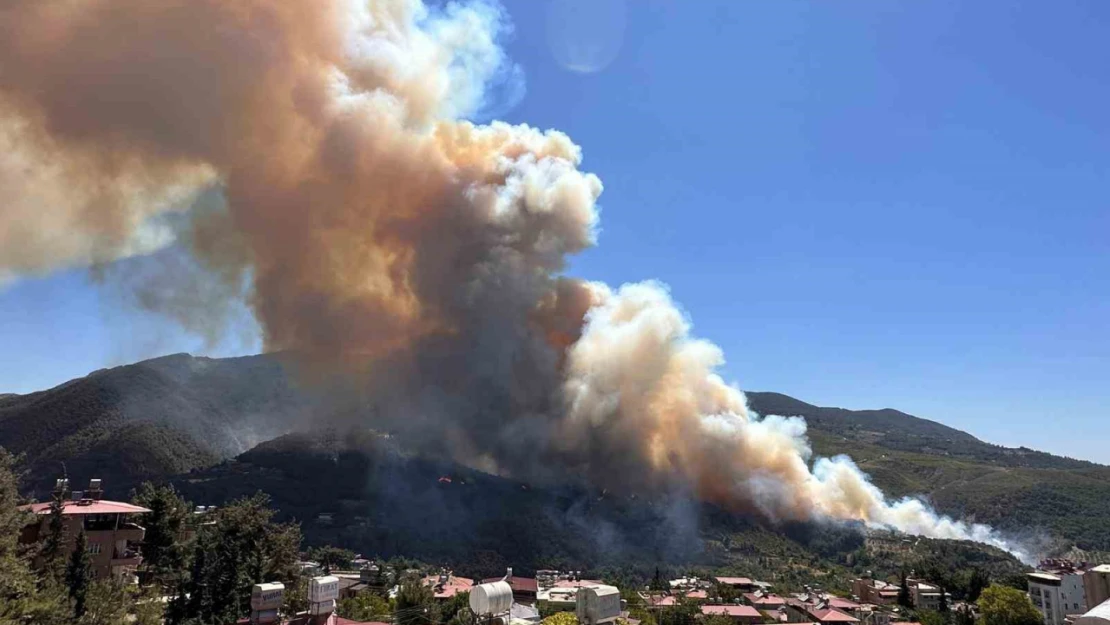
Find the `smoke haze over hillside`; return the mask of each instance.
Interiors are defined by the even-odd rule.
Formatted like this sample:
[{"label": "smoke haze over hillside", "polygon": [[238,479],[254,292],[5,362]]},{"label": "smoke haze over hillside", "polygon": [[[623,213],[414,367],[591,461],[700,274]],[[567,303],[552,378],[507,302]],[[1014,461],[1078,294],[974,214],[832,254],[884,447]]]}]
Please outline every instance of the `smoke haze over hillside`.
[{"label": "smoke haze over hillside", "polygon": [[[580,168],[583,151],[563,133],[501,123],[476,124],[466,120],[494,107],[490,89],[519,94],[519,72],[497,44],[508,26],[499,7],[479,2],[433,10],[414,0],[164,0],[81,0],[69,2],[11,0],[0,11],[0,193],[9,200],[0,213],[0,273],[23,276],[143,254],[174,244],[191,251],[195,272],[153,274],[154,282],[202,281],[189,298],[139,298],[191,327],[208,327],[229,299],[243,298],[262,328],[266,349],[290,353],[310,377],[342,376],[358,389],[357,416],[474,466],[526,479],[573,479],[626,492],[656,492],[677,486],[732,509],[757,509],[771,518],[859,520],[934,537],[967,538],[1006,546],[991,529],[938,516],[917,499],[890,503],[846,457],[812,460],[802,420],[749,414],[743,394],[715,373],[724,357],[714,344],[692,337],[689,321],[658,282],[611,287],[562,275],[567,257],[595,244],[601,180]],[[170,228],[170,214],[185,215],[188,228]]]}]

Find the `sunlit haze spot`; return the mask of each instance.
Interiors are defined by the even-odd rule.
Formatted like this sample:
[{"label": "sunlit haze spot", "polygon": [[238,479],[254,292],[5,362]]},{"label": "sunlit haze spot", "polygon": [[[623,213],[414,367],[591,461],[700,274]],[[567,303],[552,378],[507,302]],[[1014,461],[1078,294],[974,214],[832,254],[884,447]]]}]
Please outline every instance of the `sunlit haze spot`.
[{"label": "sunlit haze spot", "polygon": [[553,0],[548,8],[547,19],[548,42],[555,60],[564,68],[578,73],[593,73],[601,71],[613,62],[622,46],[626,22],[626,0]]}]

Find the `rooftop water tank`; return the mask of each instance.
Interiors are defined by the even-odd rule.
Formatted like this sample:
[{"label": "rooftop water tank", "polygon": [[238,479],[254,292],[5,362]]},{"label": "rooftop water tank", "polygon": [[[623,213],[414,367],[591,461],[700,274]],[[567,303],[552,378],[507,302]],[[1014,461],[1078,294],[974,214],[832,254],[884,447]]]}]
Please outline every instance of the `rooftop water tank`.
[{"label": "rooftop water tank", "polygon": [[263,611],[279,609],[282,605],[284,585],[280,583],[263,583],[261,584],[255,584],[252,589],[251,602],[251,607],[253,611]]},{"label": "rooftop water tank", "polygon": [[621,613],[621,599],[619,590],[615,586],[601,585],[594,585],[579,589],[577,596],[576,613],[580,623],[587,625],[597,625],[615,620]]},{"label": "rooftop water tank", "polygon": [[469,597],[469,604],[472,612],[477,616],[508,614],[511,608],[513,599],[511,586],[504,580],[475,586],[471,589]]},{"label": "rooftop water tank", "polygon": [[309,601],[312,603],[318,603],[330,601],[337,599],[339,592],[339,577],[331,576],[312,577],[309,584]]}]

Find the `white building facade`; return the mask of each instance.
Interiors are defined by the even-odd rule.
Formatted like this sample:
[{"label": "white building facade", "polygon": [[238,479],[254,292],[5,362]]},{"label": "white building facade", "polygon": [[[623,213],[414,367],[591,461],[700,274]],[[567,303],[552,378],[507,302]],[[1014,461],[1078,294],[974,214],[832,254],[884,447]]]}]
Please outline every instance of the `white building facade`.
[{"label": "white building facade", "polygon": [[1087,609],[1082,572],[1053,573],[1039,572],[1027,574],[1030,599],[1043,616],[1045,625],[1065,625],[1065,616],[1085,613]]}]

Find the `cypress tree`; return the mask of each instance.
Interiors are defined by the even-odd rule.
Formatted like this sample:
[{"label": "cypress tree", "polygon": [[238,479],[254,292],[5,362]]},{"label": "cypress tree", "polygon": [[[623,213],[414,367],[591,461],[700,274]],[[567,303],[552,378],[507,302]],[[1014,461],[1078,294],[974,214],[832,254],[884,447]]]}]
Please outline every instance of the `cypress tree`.
[{"label": "cypress tree", "polygon": [[86,612],[86,599],[91,576],[91,563],[88,552],[88,546],[86,532],[82,529],[77,537],[75,548],[72,553],[66,573],[66,582],[70,598],[74,600],[74,617],[79,620]]},{"label": "cypress tree", "polygon": [[901,576],[901,582],[897,599],[898,604],[905,608],[910,609],[914,608],[912,595],[910,591],[905,571],[903,569]]},{"label": "cypress tree", "polygon": [[56,492],[51,502],[48,529],[42,545],[41,553],[42,559],[42,572],[47,582],[61,582],[64,570],[65,556],[65,548],[67,541],[64,513],[64,492]]}]

